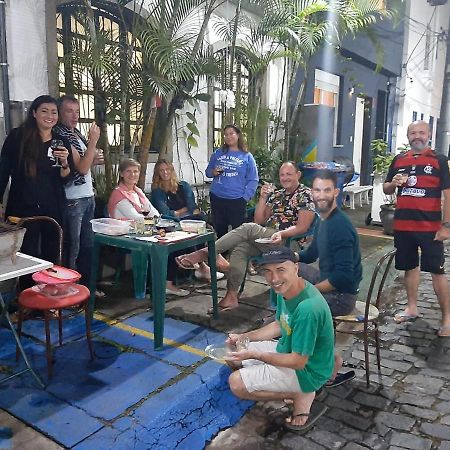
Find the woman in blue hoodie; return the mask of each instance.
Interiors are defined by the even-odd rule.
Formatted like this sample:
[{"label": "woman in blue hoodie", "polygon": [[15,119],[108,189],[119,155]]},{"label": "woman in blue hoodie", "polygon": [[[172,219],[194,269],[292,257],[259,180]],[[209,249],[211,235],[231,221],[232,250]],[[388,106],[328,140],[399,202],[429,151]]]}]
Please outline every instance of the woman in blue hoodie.
[{"label": "woman in blue hoodie", "polygon": [[247,202],[254,196],[259,180],[257,168],[254,158],[248,151],[241,130],[235,125],[227,125],[224,129],[224,144],[213,153],[206,169],[206,176],[213,179],[210,192],[211,207],[213,223],[218,238],[227,233],[230,225],[233,229],[239,226],[244,222]]}]

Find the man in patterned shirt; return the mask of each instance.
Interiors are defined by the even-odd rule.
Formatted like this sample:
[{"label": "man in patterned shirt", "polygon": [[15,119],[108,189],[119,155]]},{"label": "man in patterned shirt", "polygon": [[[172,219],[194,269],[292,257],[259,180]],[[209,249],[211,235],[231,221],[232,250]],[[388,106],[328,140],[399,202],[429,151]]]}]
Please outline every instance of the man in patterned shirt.
[{"label": "man in patterned shirt", "polygon": [[[259,239],[269,239],[271,244],[278,245],[282,243],[283,239],[304,233],[311,227],[315,216],[313,203],[310,189],[300,183],[301,173],[294,162],[284,162],[280,168],[279,177],[282,188],[274,191],[270,184],[266,184],[262,186],[254,217],[255,223],[246,223],[228,233],[216,241],[217,263],[219,270],[228,270],[226,296],[219,302],[219,310],[224,311],[238,307],[238,291],[244,279],[249,257],[261,254],[266,248],[267,243],[254,242]],[[194,268],[199,262],[207,260],[207,250],[203,249],[195,252],[177,257],[177,263],[184,268]],[[231,250],[229,264],[220,254]],[[212,309],[207,312],[212,314]]]},{"label": "man in patterned shirt", "polygon": [[[416,321],[418,315],[417,301],[420,278],[420,270],[431,273],[433,286],[441,309],[442,321],[437,336],[450,336],[449,286],[444,270],[444,250],[443,241],[450,237],[450,176],[447,156],[436,154],[428,145],[430,137],[429,125],[423,121],[415,121],[408,126],[407,135],[411,149],[405,153],[397,155],[392,162],[382,189],[387,194],[392,194],[397,191],[397,201],[394,219],[394,244],[397,250],[395,264],[397,269],[405,271],[405,284],[408,302],[407,308],[395,315],[394,320],[399,323]],[[419,247],[421,251],[419,269]]]}]

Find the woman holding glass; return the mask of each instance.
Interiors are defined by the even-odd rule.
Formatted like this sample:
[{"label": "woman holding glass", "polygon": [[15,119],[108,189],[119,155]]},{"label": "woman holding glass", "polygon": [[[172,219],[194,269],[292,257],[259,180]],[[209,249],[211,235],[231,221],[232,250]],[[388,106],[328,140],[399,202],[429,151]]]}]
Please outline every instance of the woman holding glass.
[{"label": "woman holding glass", "polygon": [[[185,181],[179,181],[172,163],[162,159],[156,163],[153,174],[151,200],[158,210],[163,216],[175,219],[183,219],[206,220],[196,203],[194,194],[190,185]],[[197,279],[202,279],[207,281],[211,281],[209,266],[203,262],[199,264],[199,268],[193,273]],[[225,275],[221,272],[217,272],[217,280],[222,279]]]},{"label": "woman holding glass", "polygon": [[215,230],[219,239],[228,232],[229,225],[233,229],[241,225],[245,219],[247,203],[255,194],[259,179],[257,168],[254,158],[248,151],[241,130],[235,125],[227,125],[224,129],[224,144],[213,153],[205,172],[207,177],[213,178],[210,194],[212,217]]},{"label": "woman holding glass", "polygon": [[[137,185],[139,179],[141,164],[133,159],[125,159],[119,163],[119,184],[111,194],[108,204],[108,210],[110,217],[117,219],[124,219],[137,220],[142,219],[147,215],[152,217],[160,215],[157,209],[153,206],[144,193]],[[189,291],[176,287],[174,281],[176,278],[177,266],[175,262],[175,255],[170,254],[168,262],[166,286],[166,294],[183,297],[189,295]]]},{"label": "woman holding glass", "polygon": [[[11,178],[11,184],[5,212],[5,218],[12,216],[20,217],[41,216],[48,216],[54,219],[62,226],[65,208],[65,200],[64,185],[69,179],[74,167],[70,145],[66,140],[52,131],[58,120],[58,111],[56,101],[52,96],[44,95],[36,98],[31,104],[25,122],[19,127],[12,130],[5,140],[0,157],[0,201]],[[54,262],[58,261],[59,237],[51,224],[44,222],[33,222],[25,225],[27,230],[21,249],[24,253]]]}]

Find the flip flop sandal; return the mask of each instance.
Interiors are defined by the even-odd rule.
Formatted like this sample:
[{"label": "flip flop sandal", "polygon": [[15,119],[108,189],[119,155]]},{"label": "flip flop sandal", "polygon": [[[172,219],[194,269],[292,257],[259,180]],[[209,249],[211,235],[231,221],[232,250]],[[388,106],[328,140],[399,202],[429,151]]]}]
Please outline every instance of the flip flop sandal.
[{"label": "flip flop sandal", "polygon": [[303,413],[295,414],[291,415],[291,420],[296,417],[302,417],[308,416],[308,419],[306,423],[302,425],[293,425],[289,422],[285,422],[284,425],[285,428],[298,434],[304,434],[311,429],[318,419],[328,410],[328,406],[323,406],[314,416],[310,413]]},{"label": "flip flop sandal", "polygon": [[395,314],[394,318],[394,322],[398,324],[410,322],[414,322],[417,320],[418,316],[419,315],[415,315],[409,314],[403,311],[404,312],[402,312]]},{"label": "flip flop sandal", "polygon": [[450,337],[450,327],[448,324],[447,326],[443,326],[439,327],[438,331],[437,332],[438,337]]},{"label": "flip flop sandal", "polygon": [[188,270],[199,270],[200,267],[198,263],[192,263],[188,258],[186,255],[181,255],[174,258],[178,266],[183,269]]}]

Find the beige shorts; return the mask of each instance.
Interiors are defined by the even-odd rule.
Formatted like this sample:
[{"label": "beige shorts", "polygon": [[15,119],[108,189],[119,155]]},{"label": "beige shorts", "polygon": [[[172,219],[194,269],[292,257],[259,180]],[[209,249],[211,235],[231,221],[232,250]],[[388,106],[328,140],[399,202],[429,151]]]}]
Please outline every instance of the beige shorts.
[{"label": "beige shorts", "polygon": [[[258,360],[251,359],[243,361],[243,368],[239,370],[243,382],[248,392],[260,391],[279,392],[302,392],[296,374],[295,370],[288,368],[274,366],[262,362]],[[265,352],[276,352],[277,343],[273,341],[259,341],[257,342],[250,342],[249,349]]]}]

